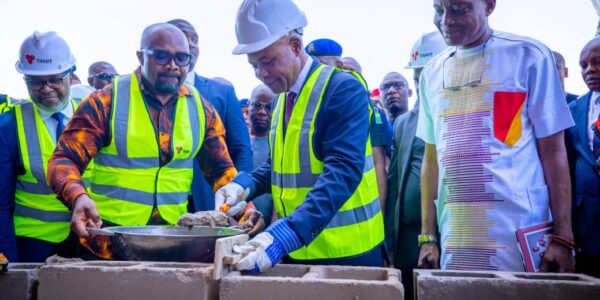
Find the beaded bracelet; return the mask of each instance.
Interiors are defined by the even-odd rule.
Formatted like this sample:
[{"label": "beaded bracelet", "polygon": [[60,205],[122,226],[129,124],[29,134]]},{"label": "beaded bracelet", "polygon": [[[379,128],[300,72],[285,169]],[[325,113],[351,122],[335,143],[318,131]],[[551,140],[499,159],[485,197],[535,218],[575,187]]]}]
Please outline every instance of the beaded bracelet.
[{"label": "beaded bracelet", "polygon": [[574,241],[568,239],[556,234],[553,234],[551,237],[551,241],[552,241],[556,242],[569,249],[570,250],[571,250],[573,256],[575,256],[575,245]]}]

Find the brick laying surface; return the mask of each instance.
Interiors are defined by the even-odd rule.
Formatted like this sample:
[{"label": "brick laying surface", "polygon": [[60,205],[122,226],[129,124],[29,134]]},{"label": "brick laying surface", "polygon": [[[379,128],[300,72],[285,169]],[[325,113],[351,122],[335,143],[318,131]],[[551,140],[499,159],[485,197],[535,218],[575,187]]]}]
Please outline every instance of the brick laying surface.
[{"label": "brick laying surface", "polygon": [[457,271],[415,270],[414,275],[416,300],[435,300],[439,299],[450,300],[458,299],[462,300],[481,299],[489,300],[522,299],[568,299],[572,300],[583,299],[587,300],[600,299],[600,279],[578,274],[532,273]]},{"label": "brick laying surface", "polygon": [[330,300],[347,299],[404,299],[404,292],[400,277],[400,271],[395,269],[358,267],[323,266],[287,265],[278,265],[273,269],[258,275],[243,275],[238,272],[233,272],[222,278],[219,293],[221,300],[239,300],[280,299],[291,300],[326,299]]},{"label": "brick laying surface", "polygon": [[172,299],[218,299],[218,282],[212,281],[212,264],[190,263],[104,261],[91,261],[61,265],[49,265],[41,267],[39,274],[38,300],[63,299],[84,299],[88,300],[101,299],[117,300],[122,299],[159,299],[163,300]]}]

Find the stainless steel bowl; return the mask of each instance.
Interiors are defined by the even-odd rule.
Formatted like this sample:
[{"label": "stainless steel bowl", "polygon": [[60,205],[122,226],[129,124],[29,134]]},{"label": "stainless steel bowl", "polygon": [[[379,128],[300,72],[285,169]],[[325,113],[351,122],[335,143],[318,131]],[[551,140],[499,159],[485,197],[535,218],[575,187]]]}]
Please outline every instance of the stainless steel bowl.
[{"label": "stainless steel bowl", "polygon": [[212,263],[214,258],[215,243],[218,238],[242,234],[245,232],[237,228],[223,227],[195,226],[190,228],[186,227],[172,226],[116,226],[92,230],[92,234],[98,234],[109,235],[111,239],[113,250],[118,259],[138,261],[166,261],[189,262],[199,262]]}]

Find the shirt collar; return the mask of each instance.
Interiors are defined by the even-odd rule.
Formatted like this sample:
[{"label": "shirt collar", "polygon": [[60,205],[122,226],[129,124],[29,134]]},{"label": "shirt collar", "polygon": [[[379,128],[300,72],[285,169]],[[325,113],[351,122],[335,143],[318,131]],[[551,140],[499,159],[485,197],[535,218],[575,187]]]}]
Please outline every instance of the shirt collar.
[{"label": "shirt collar", "polygon": [[592,100],[595,105],[600,105],[600,91],[594,91],[592,94],[591,100]]},{"label": "shirt collar", "polygon": [[[138,67],[135,72],[139,86],[141,92],[150,95],[153,97],[155,96],[151,94],[151,93],[145,90],[142,78],[141,71],[141,67]],[[191,89],[190,91],[185,84],[182,84],[177,93],[179,97],[184,96],[192,95]]]},{"label": "shirt collar", "polygon": [[[72,101],[73,100],[69,99],[69,102],[61,112],[68,121],[72,118],[74,111]],[[54,114],[41,109],[37,109],[41,119],[45,121],[49,119]]]},{"label": "shirt collar", "polygon": [[307,77],[313,62],[313,60],[311,56],[307,54],[307,59],[299,74],[298,75],[296,82],[292,85],[288,92],[293,92],[297,95],[299,94],[304,83]]}]

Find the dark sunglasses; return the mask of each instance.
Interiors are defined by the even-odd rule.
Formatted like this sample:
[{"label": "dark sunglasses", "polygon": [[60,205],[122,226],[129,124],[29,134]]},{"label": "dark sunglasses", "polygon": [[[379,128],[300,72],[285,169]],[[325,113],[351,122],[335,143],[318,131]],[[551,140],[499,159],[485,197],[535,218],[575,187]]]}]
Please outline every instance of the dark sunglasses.
[{"label": "dark sunglasses", "polygon": [[46,85],[53,89],[58,89],[62,88],[64,84],[64,79],[71,73],[65,73],[62,77],[54,78],[44,80],[34,79],[36,78],[27,77],[24,79],[28,86],[33,90],[40,90]]},{"label": "dark sunglasses", "polygon": [[149,55],[152,55],[156,63],[161,65],[165,65],[171,62],[172,59],[174,59],[176,65],[180,67],[184,67],[189,65],[192,59],[192,55],[186,52],[181,52],[171,53],[165,50],[155,49],[141,49],[140,51]]},{"label": "dark sunglasses", "polygon": [[90,79],[95,78],[97,78],[104,81],[110,81],[118,74],[111,74],[104,72],[100,72],[102,73],[95,74],[89,77]]},{"label": "dark sunglasses", "polygon": [[380,87],[381,92],[382,91],[386,91],[393,87],[397,90],[406,87],[406,83],[401,81],[397,81],[399,82],[394,82],[382,84]]}]

